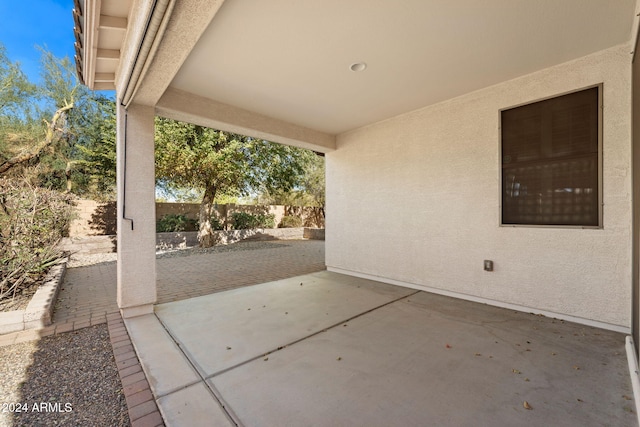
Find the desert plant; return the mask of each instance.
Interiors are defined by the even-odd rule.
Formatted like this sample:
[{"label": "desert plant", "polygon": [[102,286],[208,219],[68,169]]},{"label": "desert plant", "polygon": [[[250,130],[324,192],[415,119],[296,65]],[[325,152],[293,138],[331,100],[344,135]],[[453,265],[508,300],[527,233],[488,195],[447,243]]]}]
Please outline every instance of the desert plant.
[{"label": "desert plant", "polygon": [[232,219],[232,228],[240,230],[241,229],[268,228],[275,228],[275,215],[271,214],[257,214],[255,215],[244,212],[235,212],[231,215]]},{"label": "desert plant", "polygon": [[63,254],[57,247],[60,239],[68,233],[68,229],[73,213],[73,196],[67,194],[32,186],[28,182],[10,179],[0,179],[0,302],[13,297],[25,289],[37,283],[38,279],[52,266],[62,260]]},{"label": "desert plant", "polygon": [[[188,218],[184,215],[180,214],[169,214],[163,216],[156,224],[156,232],[172,232],[193,231],[197,231],[197,220]],[[219,221],[216,225],[220,226]]]},{"label": "desert plant", "polygon": [[279,225],[279,228],[291,228],[302,227],[303,223],[303,219],[298,216],[288,215],[284,215],[286,216],[283,216]]}]

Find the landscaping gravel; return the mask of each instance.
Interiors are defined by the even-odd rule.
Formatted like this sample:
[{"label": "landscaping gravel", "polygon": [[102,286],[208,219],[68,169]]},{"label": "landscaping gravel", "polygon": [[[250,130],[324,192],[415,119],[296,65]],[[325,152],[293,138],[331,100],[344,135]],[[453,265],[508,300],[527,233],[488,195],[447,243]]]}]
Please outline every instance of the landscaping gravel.
[{"label": "landscaping gravel", "polygon": [[[54,335],[37,340],[0,347],[0,427],[11,426],[130,426],[127,407],[118,373],[106,323],[66,333]],[[253,250],[287,246],[286,242],[264,241],[244,241],[232,244],[203,249],[199,247],[157,252],[157,258],[183,257],[197,254]],[[102,253],[87,255],[73,254],[68,264],[69,268],[102,263],[116,262],[116,253]]]},{"label": "landscaping gravel", "polygon": [[54,335],[38,340],[0,347],[0,426],[129,426],[130,422],[106,324],[102,324],[67,333]]}]

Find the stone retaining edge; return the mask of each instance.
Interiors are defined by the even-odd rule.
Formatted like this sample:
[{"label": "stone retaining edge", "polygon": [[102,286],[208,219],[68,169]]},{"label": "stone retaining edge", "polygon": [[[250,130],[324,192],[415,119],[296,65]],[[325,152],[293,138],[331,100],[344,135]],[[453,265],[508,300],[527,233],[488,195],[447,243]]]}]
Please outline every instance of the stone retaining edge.
[{"label": "stone retaining edge", "polygon": [[6,334],[31,329],[40,329],[52,324],[52,320],[55,303],[57,297],[66,272],[67,259],[66,261],[52,267],[32,298],[31,299],[26,309],[0,313],[0,334]]}]

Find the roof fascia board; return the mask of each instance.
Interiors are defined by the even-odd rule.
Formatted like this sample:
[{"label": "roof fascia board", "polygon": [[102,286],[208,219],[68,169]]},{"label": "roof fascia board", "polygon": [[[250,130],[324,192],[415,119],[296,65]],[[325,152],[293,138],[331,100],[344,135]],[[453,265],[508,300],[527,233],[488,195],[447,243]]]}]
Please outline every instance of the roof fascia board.
[{"label": "roof fascia board", "polygon": [[119,97],[130,82],[128,81],[133,71],[140,46],[143,41],[147,25],[149,15],[152,14],[154,2],[146,0],[134,0],[131,7],[127,21],[128,25],[126,35],[122,43],[120,61],[116,75],[115,86]]},{"label": "roof fascia board", "polygon": [[204,32],[211,22],[225,0],[180,0],[175,3],[162,39],[149,66],[146,70],[144,78],[140,83],[133,100],[134,103],[151,106],[156,105]]},{"label": "roof fascia board", "polygon": [[84,4],[84,8],[83,12],[85,21],[84,23],[83,58],[83,76],[86,86],[90,88],[94,88],[94,82],[95,66],[98,38],[98,24],[100,16],[101,0],[86,0]]},{"label": "roof fascia board", "polygon": [[173,88],[168,88],[157,104],[156,113],[161,116],[173,119],[240,134],[324,153],[334,151],[336,147],[336,140],[335,136],[269,117]]},{"label": "roof fascia board", "polygon": [[120,101],[126,106],[130,105],[139,87],[144,80],[147,70],[152,62],[165,30],[175,4],[174,0],[154,0],[153,6],[146,22],[143,35],[140,46],[138,46],[131,73],[126,80],[126,85],[119,94]]}]

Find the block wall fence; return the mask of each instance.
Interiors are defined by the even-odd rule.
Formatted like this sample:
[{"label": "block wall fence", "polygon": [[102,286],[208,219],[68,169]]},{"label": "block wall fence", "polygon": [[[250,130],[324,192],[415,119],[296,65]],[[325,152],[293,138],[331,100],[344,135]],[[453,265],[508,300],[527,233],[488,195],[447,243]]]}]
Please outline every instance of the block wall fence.
[{"label": "block wall fence", "polygon": [[[69,237],[79,237],[105,235],[116,235],[116,201],[100,202],[92,200],[81,199],[76,202],[76,215],[70,226]],[[216,205],[215,210],[220,221],[227,229],[231,223],[232,213],[237,212],[245,212],[253,214],[274,214],[276,227],[285,215],[294,215],[302,218],[304,227],[319,228],[324,228],[324,209],[317,207],[306,207],[275,205],[268,206],[227,204],[225,205]],[[183,215],[188,218],[197,220],[199,212],[199,203],[176,203],[156,202],[156,220],[168,215]]]}]

